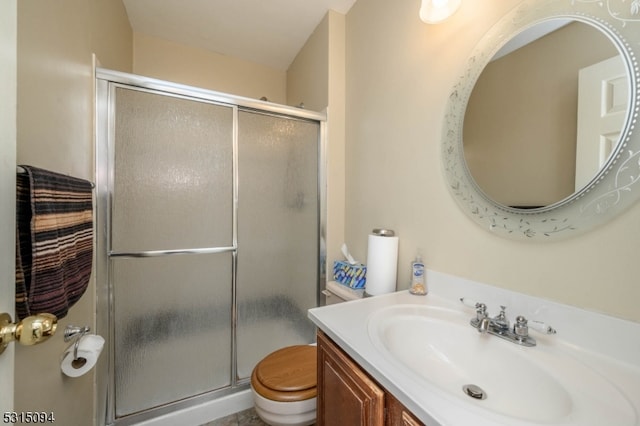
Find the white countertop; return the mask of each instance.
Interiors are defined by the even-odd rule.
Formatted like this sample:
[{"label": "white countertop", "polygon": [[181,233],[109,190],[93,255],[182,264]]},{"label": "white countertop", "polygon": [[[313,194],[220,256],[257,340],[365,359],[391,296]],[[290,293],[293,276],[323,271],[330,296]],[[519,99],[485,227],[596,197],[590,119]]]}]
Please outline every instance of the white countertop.
[{"label": "white countertop", "polygon": [[[474,310],[466,307],[459,302],[459,297],[468,297],[487,304],[489,315],[494,316],[502,304],[508,306],[507,313],[511,321],[517,315],[523,315],[530,319],[544,321],[558,330],[558,334],[549,336],[531,333],[538,341],[538,346],[527,350],[543,350],[545,345],[570,351],[572,357],[587,365],[593,366],[629,399],[628,425],[640,425],[640,324],[615,318],[536,298],[432,271],[427,271],[430,293],[426,296],[414,296],[405,291],[372,297],[309,310],[309,318],[363,368],[369,374],[426,424],[430,426],[503,425],[530,425],[535,423],[517,420],[494,413],[425,384],[424,380],[391,362],[388,357],[376,348],[369,336],[368,325],[370,316],[384,308],[396,305],[426,305],[460,311],[469,318],[475,315]],[[572,425],[576,421],[569,416],[557,424]]]}]

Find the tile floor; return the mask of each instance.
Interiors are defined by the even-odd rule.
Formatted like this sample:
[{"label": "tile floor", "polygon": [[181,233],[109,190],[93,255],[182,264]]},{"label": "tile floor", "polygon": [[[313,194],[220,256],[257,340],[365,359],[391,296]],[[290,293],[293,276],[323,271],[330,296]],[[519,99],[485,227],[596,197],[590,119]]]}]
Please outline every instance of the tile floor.
[{"label": "tile floor", "polygon": [[253,408],[252,408],[209,422],[200,426],[269,426],[261,420]]},{"label": "tile floor", "polygon": [[267,426],[258,416],[253,408],[245,410],[210,422],[209,422],[201,426]]}]

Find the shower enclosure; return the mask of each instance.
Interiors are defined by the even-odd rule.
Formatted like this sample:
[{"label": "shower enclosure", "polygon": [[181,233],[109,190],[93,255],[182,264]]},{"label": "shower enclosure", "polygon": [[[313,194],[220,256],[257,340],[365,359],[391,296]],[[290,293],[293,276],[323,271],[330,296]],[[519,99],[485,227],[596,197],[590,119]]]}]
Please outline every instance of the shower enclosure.
[{"label": "shower enclosure", "polygon": [[253,367],[265,355],[286,345],[313,343],[315,330],[305,312],[318,304],[324,259],[323,246],[324,197],[322,181],[324,115],[117,72],[97,70],[97,132],[96,151],[98,332],[107,337],[107,366],[98,372],[98,383],[108,378],[98,393],[106,424],[130,424],[247,388]]}]

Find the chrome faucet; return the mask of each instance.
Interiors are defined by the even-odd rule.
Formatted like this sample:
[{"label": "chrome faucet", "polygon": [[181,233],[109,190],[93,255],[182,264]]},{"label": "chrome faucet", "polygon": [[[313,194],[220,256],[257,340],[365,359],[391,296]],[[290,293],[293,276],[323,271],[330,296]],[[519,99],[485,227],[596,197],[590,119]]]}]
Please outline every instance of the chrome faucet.
[{"label": "chrome faucet", "polygon": [[531,322],[532,327],[530,327],[530,323],[525,317],[521,316],[516,317],[515,323],[512,328],[506,314],[506,306],[501,306],[500,312],[494,317],[490,317],[487,313],[487,306],[483,303],[475,303],[466,298],[461,298],[461,303],[476,308],[476,316],[470,320],[470,325],[478,330],[479,333],[493,335],[523,346],[531,347],[536,345],[536,340],[529,335],[529,327],[545,334],[555,334],[556,330],[540,321]]}]

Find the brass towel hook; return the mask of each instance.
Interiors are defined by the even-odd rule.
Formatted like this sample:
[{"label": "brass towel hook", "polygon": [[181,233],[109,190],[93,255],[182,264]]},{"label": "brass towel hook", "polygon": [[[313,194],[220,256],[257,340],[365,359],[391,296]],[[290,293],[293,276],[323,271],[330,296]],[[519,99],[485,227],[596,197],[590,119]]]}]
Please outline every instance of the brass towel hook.
[{"label": "brass towel hook", "polygon": [[13,323],[11,317],[8,313],[0,313],[0,354],[3,353],[8,344],[13,341],[17,341],[24,345],[32,345],[43,342],[53,336],[57,327],[57,317],[49,313],[42,313],[26,317],[17,323]]}]

